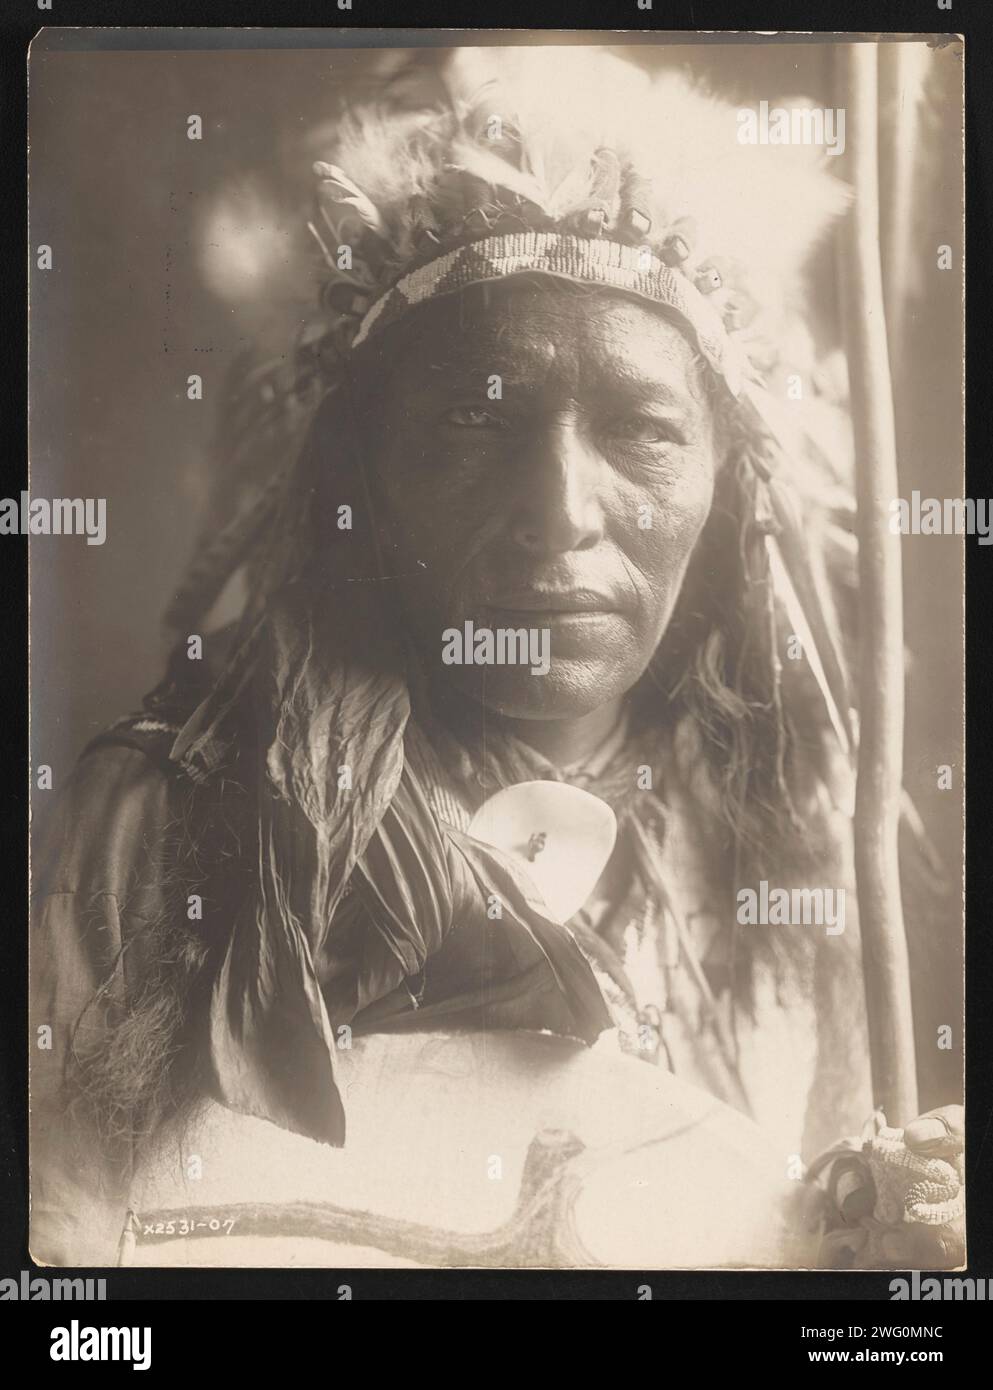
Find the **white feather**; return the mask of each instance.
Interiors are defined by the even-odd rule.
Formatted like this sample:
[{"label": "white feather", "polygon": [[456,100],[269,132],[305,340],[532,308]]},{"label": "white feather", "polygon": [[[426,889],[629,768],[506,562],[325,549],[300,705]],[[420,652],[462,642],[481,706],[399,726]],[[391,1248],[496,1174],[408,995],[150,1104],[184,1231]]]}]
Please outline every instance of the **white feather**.
[{"label": "white feather", "polygon": [[496,188],[503,188],[523,197],[548,213],[546,192],[534,177],[517,169],[506,160],[478,145],[472,145],[465,141],[459,141],[453,146],[451,163],[453,168],[460,168]]},{"label": "white feather", "polygon": [[378,233],[383,234],[385,230],[383,219],[374,203],[342,169],[335,165],[317,161],[314,165],[314,172],[321,179],[323,191],[336,203],[351,206],[364,223]]}]

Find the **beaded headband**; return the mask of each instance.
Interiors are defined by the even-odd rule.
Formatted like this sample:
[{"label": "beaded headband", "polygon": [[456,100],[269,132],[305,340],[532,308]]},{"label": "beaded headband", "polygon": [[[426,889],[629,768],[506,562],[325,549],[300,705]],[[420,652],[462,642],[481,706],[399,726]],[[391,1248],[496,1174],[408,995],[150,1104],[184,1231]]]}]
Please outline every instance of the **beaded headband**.
[{"label": "beaded headband", "polygon": [[[679,313],[693,331],[701,353],[737,397],[742,385],[743,362],[717,313],[710,307],[700,289],[649,251],[607,240],[591,240],[556,233],[529,231],[491,237],[457,248],[402,277],[395,285],[373,303],[362,318],[352,344],[356,348],[373,333],[385,329],[416,305],[482,282],[530,272],[544,273],[585,283],[607,286],[668,307]],[[702,286],[720,287],[716,270]]]}]

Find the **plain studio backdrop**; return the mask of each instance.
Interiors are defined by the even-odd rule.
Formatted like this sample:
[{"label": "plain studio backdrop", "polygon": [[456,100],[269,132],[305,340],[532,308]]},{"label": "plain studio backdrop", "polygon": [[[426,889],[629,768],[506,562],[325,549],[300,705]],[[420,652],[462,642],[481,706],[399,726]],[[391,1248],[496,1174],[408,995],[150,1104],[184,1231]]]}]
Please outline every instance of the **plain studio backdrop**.
[{"label": "plain studio backdrop", "polygon": [[[154,49],[156,31],[48,31],[33,43],[30,64],[30,241],[53,248],[53,269],[32,271],[30,317],[31,490],[34,495],[107,498],[107,542],[89,547],[82,537],[40,538],[32,543],[32,762],[52,765],[56,792],[88,740],[138,703],[159,678],[165,653],[159,618],[191,553],[207,488],[216,404],[231,360],[255,340],[278,352],[312,302],[317,279],[306,232],[314,159],[325,154],[339,113],[400,61],[401,32],[380,36],[391,48],[333,48],[331,35],[313,32],[295,49],[286,31],[185,31],[186,49]],[[914,196],[903,218],[902,327],[894,358],[901,494],[945,497],[962,492],[961,52],[956,43],[919,49],[925,81],[911,158]],[[924,951],[913,963],[919,1048],[934,1049],[937,1026],[951,1023],[958,1041],[961,1014],[962,684],[962,538],[918,536],[903,541],[908,669],[905,782],[945,863],[945,893],[912,894],[930,918]],[[680,67],[741,107],[803,96],[823,107],[838,106],[834,43],[661,39],[629,47],[639,63]],[[887,192],[901,98],[894,77],[896,44],[888,44],[881,65],[881,137],[884,275],[892,225]],[[829,243],[813,268],[816,336],[829,346],[838,338],[836,264]],[[940,1094],[922,1094],[922,1109],[959,1093],[959,1047],[944,1055]],[[428,65],[441,57],[424,31],[412,36]],[[937,270],[937,246],[951,245],[954,269]],[[203,378],[203,400],[187,399],[187,377]],[[46,793],[34,792],[35,828],[43,826]],[[954,788],[939,791],[937,767],[953,768]],[[202,117],[203,139],[187,139],[189,116]],[[533,42],[576,42],[578,36],[543,34]],[[350,45],[371,41],[352,31]]]}]

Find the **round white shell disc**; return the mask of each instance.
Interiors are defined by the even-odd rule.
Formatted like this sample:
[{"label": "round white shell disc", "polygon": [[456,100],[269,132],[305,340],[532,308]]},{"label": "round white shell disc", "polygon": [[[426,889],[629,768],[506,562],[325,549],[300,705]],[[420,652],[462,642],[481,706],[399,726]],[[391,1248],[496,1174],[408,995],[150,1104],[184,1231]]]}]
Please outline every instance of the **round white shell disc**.
[{"label": "round white shell disc", "polygon": [[592,892],[612,852],[616,838],[616,818],[610,806],[592,794],[560,782],[537,780],[504,789],[488,799],[477,811],[468,827],[470,835],[516,858],[541,894],[551,920],[564,924],[581,908]]}]

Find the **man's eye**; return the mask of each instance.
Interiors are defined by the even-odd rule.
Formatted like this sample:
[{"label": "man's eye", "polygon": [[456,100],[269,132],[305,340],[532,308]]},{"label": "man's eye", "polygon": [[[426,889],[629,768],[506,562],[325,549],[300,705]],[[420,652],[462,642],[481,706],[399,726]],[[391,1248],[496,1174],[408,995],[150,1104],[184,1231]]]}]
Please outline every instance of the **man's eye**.
[{"label": "man's eye", "polygon": [[639,443],[684,443],[685,439],[679,427],[673,421],[647,416],[636,415],[615,418],[607,423],[606,432],[609,437]]},{"label": "man's eye", "polygon": [[450,409],[443,415],[444,423],[453,424],[464,428],[500,430],[506,428],[505,422],[498,416],[491,412],[482,408],[467,406],[458,406]]}]

